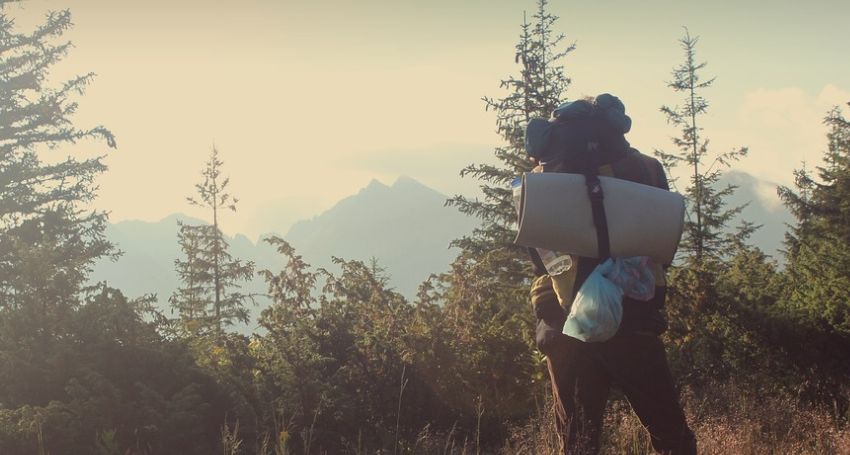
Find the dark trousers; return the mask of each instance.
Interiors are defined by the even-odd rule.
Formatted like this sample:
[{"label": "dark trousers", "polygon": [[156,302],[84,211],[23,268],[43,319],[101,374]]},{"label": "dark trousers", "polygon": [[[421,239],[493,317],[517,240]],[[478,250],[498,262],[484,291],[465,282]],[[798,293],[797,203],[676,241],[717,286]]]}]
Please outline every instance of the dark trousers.
[{"label": "dark trousers", "polygon": [[[621,389],[643,425],[649,432],[653,448],[660,453],[672,455],[696,454],[696,442],[693,434],[687,425],[669,369],[663,344],[654,334],[618,335],[608,341],[599,343],[585,343],[562,334],[557,327],[549,327],[542,319],[538,325],[538,341],[545,341],[541,348],[548,358],[548,366],[555,400],[556,422],[562,454],[595,454],[598,450],[604,410],[611,385],[616,385]],[[541,330],[549,332],[542,335]]]}]

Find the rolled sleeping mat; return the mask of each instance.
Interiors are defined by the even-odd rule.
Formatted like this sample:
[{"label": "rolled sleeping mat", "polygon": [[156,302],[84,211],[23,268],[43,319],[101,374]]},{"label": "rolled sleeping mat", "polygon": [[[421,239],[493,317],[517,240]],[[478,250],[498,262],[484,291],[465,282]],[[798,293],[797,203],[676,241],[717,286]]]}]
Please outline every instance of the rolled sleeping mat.
[{"label": "rolled sleeping mat", "polygon": [[[514,243],[519,245],[546,249],[588,257],[599,257],[596,230],[584,175],[565,173],[525,173],[522,186],[518,233]],[[683,232],[685,207],[683,198],[680,194],[654,187],[616,178],[599,176],[604,196],[603,203],[609,231],[610,253],[615,257],[647,256],[657,263],[668,264],[672,262]]]}]

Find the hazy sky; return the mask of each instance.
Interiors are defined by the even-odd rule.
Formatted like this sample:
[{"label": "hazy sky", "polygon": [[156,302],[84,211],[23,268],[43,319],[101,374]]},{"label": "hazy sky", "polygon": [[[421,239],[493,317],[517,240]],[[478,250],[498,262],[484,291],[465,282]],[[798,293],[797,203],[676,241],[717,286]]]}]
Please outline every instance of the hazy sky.
[{"label": "hazy sky", "polygon": [[[67,35],[77,47],[55,73],[57,79],[93,70],[99,77],[81,101],[78,125],[104,124],[116,134],[119,146],[106,160],[110,169],[100,180],[99,208],[111,211],[111,220],[135,219],[156,220],[176,211],[203,216],[185,203],[213,144],[220,150],[233,191],[241,200],[238,213],[224,217],[225,231],[254,235],[274,229],[285,230],[292,221],[316,214],[375,179],[390,183],[399,175],[409,175],[447,194],[474,191],[475,182],[457,177],[464,164],[491,160],[492,147],[498,144],[493,114],[484,110],[481,96],[500,96],[499,80],[516,72],[514,50],[524,10],[533,13],[535,1],[393,1],[385,0],[331,1],[202,1],[30,0],[7,9],[23,29],[32,26],[50,9],[71,8],[76,27]],[[714,87],[705,93],[712,105],[704,127],[715,151],[748,145],[752,153],[738,167],[770,182],[789,183],[803,159],[815,164],[826,145],[820,121],[830,106],[850,102],[850,63],[846,47],[850,40],[850,1],[702,1],[570,1],[553,1],[550,10],[561,17],[556,25],[578,48],[563,62],[573,81],[568,98],[610,92],[622,98],[634,123],[628,138],[638,149],[670,148],[669,136],[676,134],[657,109],[679,100],[664,84],[683,57],[677,41],[686,25],[700,40],[697,57],[710,63],[704,75],[717,77]],[[101,154],[105,147],[86,145],[85,149]]]}]

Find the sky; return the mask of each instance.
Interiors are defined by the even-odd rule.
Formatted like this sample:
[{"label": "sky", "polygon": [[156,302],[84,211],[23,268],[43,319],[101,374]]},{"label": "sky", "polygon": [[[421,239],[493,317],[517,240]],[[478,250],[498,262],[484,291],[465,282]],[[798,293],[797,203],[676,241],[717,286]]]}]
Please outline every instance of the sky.
[{"label": "sky", "polygon": [[[29,0],[6,8],[22,30],[29,30],[50,10],[70,8],[75,27],[65,35],[76,46],[52,74],[57,83],[74,75],[95,72],[97,79],[81,99],[76,123],[81,127],[103,124],[116,134],[119,148],[108,151],[103,143],[86,143],[68,150],[68,154],[104,154],[109,170],[100,177],[97,208],[109,211],[111,222],[132,219],[155,221],[175,212],[209,218],[186,202],[214,145],[219,151],[234,194],[240,199],[237,213],[223,217],[223,230],[255,237],[268,231],[284,232],[292,222],[316,215],[376,179],[387,184],[406,174],[446,194],[476,194],[477,182],[457,175],[467,163],[493,162],[492,149],[500,143],[493,113],[485,111],[482,96],[502,97],[499,81],[518,72],[513,53],[525,10],[530,18],[537,5],[533,0],[351,0],[275,1],[149,0],[142,2],[107,0]],[[565,95],[569,99],[609,92],[621,97],[634,124],[627,138],[638,150],[671,149],[670,136],[677,134],[659,111],[660,105],[676,105],[680,97],[665,85],[683,56],[678,41],[686,27],[699,38],[697,58],[708,63],[703,75],[717,80],[704,94],[711,104],[703,125],[712,150],[720,152],[747,145],[751,154],[734,167],[764,180],[764,200],[776,202],[774,184],[789,184],[803,161],[814,167],[826,146],[822,119],[829,107],[850,102],[850,63],[845,46],[850,40],[850,1],[786,1],[555,1],[549,10],[560,17],[555,26],[577,49],[562,62],[573,83]]]}]

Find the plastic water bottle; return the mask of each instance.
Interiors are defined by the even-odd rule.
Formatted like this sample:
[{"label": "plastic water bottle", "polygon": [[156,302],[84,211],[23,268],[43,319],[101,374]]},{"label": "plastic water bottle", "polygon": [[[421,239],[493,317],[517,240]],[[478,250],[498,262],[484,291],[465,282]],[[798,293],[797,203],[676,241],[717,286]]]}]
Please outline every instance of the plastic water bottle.
[{"label": "plastic water bottle", "polygon": [[520,217],[520,212],[522,192],[522,177],[515,177],[511,183],[513,200],[514,205],[517,212],[517,216]]},{"label": "plastic water bottle", "polygon": [[547,272],[551,276],[556,276],[565,273],[571,269],[574,264],[570,255],[540,248],[536,248],[537,251],[542,261]]}]

